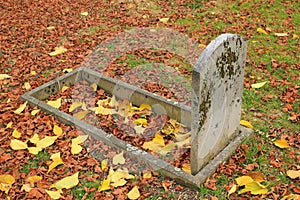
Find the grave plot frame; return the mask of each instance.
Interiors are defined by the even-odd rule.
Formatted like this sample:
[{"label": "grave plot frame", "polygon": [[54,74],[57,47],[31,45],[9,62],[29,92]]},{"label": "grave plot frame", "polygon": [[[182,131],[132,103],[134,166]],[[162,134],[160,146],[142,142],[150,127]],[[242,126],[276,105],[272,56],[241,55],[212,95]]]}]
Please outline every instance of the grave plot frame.
[{"label": "grave plot frame", "polygon": [[[77,69],[45,84],[21,96],[21,99],[28,102],[30,106],[37,106],[47,113],[55,115],[58,119],[64,123],[78,127],[87,134],[91,135],[94,138],[102,141],[109,145],[117,147],[135,157],[147,163],[155,170],[185,185],[195,188],[205,181],[207,177],[213,174],[218,166],[228,158],[242,142],[246,138],[254,131],[239,125],[243,84],[243,74],[245,62],[246,50],[246,42],[240,37],[230,34],[223,34],[210,43],[202,53],[197,62],[193,70],[192,84],[193,88],[192,107],[187,106],[141,89],[137,87],[104,75],[87,68],[83,67]],[[186,125],[191,126],[192,136],[191,141],[191,165],[192,175],[160,159],[155,157],[140,149],[117,138],[113,135],[82,121],[47,104],[42,101],[46,99],[50,96],[59,92],[63,86],[70,86],[81,80],[85,80],[91,83],[96,83],[98,87],[110,93],[116,90],[121,91],[113,94],[122,99],[130,94],[129,99],[133,104],[138,106],[143,103],[147,103],[153,106],[157,104],[161,105],[170,117]],[[201,140],[209,138],[220,139],[215,145],[206,144],[212,147],[203,154],[200,150],[200,146]],[[222,105],[226,112],[223,118],[216,114],[219,105]],[[224,103],[220,103],[218,99],[212,99],[222,97],[227,98]],[[155,110],[155,106],[153,111],[159,113],[160,109]],[[228,125],[224,124],[227,120]]]}]

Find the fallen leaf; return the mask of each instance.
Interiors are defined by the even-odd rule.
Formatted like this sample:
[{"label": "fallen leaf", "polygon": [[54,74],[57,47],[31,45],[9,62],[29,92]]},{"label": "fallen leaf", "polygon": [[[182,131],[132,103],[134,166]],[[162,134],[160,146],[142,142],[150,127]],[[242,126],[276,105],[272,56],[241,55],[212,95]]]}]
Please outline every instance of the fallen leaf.
[{"label": "fallen leaf", "polygon": [[288,169],[287,174],[291,179],[295,179],[300,177],[300,170],[289,170]]},{"label": "fallen leaf", "polygon": [[254,129],[254,128],[251,123],[245,120],[240,120],[240,125],[250,128],[250,129]]},{"label": "fallen leaf", "polygon": [[125,186],[124,185],[128,182],[124,179],[119,179],[119,180],[110,184],[111,185],[115,187]]},{"label": "fallen leaf", "polygon": [[159,20],[160,22],[167,23],[169,20],[169,18],[160,18]]},{"label": "fallen leaf", "polygon": [[165,156],[176,147],[176,144],[174,143],[169,143],[169,144],[162,148],[159,152],[160,155]]},{"label": "fallen leaf", "polygon": [[83,15],[81,16],[88,16],[88,12],[83,12],[79,14]]},{"label": "fallen leaf", "polygon": [[12,77],[6,74],[0,74],[0,80],[11,78]]},{"label": "fallen leaf", "polygon": [[144,144],[142,146],[143,149],[148,150],[155,152],[159,152],[163,147],[162,145],[152,141],[148,141],[150,142],[144,142]]},{"label": "fallen leaf", "polygon": [[277,140],[273,143],[278,147],[281,148],[288,148],[289,146],[288,142],[284,139],[279,139],[281,140]]},{"label": "fallen leaf", "polygon": [[123,155],[123,150],[122,152],[118,154],[113,157],[113,163],[114,165],[123,164],[125,163],[125,159]]},{"label": "fallen leaf", "polygon": [[62,94],[63,93],[68,89],[70,88],[67,86],[63,86],[61,90]]},{"label": "fallen leaf", "polygon": [[16,129],[14,129],[12,135],[14,138],[20,138],[21,137],[21,133]]},{"label": "fallen leaf", "polygon": [[249,172],[245,175],[250,177],[254,180],[252,181],[259,182],[263,182],[264,180],[264,175],[262,173],[258,172]]},{"label": "fallen leaf", "polygon": [[95,112],[95,114],[110,115],[114,114],[114,109],[104,108],[103,106],[99,106],[97,107],[89,109]]},{"label": "fallen leaf", "polygon": [[34,71],[31,71],[30,75],[33,76],[37,74],[36,71],[32,70]]},{"label": "fallen leaf", "polygon": [[249,176],[242,176],[237,178],[236,177],[236,181],[239,186],[243,186],[247,184],[252,183],[254,180]]},{"label": "fallen leaf", "polygon": [[110,188],[110,180],[108,180],[104,179],[101,184],[101,185],[98,189],[99,192],[103,191],[111,189]]},{"label": "fallen leaf", "polygon": [[91,84],[91,86],[93,89],[93,91],[97,91],[97,85],[98,84],[95,83]]},{"label": "fallen leaf", "polygon": [[62,128],[56,125],[54,125],[53,129],[53,133],[57,136],[59,136],[63,133]]},{"label": "fallen leaf", "polygon": [[144,179],[151,178],[152,176],[152,175],[151,171],[144,173],[143,176]]},{"label": "fallen leaf", "polygon": [[298,35],[297,34],[293,34],[292,40],[293,38],[294,40],[298,38]]},{"label": "fallen leaf", "polygon": [[90,112],[88,111],[79,111],[79,112],[74,114],[73,116],[77,119],[80,120],[84,118],[85,118],[85,116]]},{"label": "fallen leaf", "polygon": [[175,144],[180,148],[182,148],[184,145],[192,143],[191,142],[191,137],[189,137],[184,140],[180,142],[176,142]]},{"label": "fallen leaf", "polygon": [[246,184],[244,189],[243,189],[238,193],[240,194],[251,191],[251,194],[255,195],[262,194],[266,194],[268,191],[268,189],[264,186],[259,183],[255,182],[251,182]]},{"label": "fallen leaf", "polygon": [[281,200],[300,200],[300,195],[296,194],[290,194],[286,196],[285,195],[282,199],[281,197]]},{"label": "fallen leaf", "polygon": [[63,46],[59,46],[61,47],[55,47],[55,51],[54,51],[48,54],[51,56],[55,56],[66,52],[68,50]]},{"label": "fallen leaf", "polygon": [[25,108],[27,104],[27,100],[25,103],[21,105],[18,109],[14,111],[15,114],[19,114],[22,113]]},{"label": "fallen leaf", "polygon": [[88,135],[79,135],[79,136],[73,139],[72,138],[72,142],[77,143],[75,144],[80,144],[86,141],[88,137]]},{"label": "fallen leaf", "polygon": [[252,84],[251,83],[251,88],[253,88],[257,89],[262,87],[269,81],[265,81],[263,82]]},{"label": "fallen leaf", "polygon": [[288,33],[274,33],[275,36],[279,37],[283,37],[288,36]]},{"label": "fallen leaf", "polygon": [[69,112],[72,112],[76,109],[82,106],[84,104],[81,102],[73,102],[70,107],[69,110]]},{"label": "fallen leaf", "polygon": [[31,86],[29,82],[25,82],[22,88],[26,89],[27,90],[31,88]]},{"label": "fallen leaf", "polygon": [[27,192],[29,192],[33,189],[29,183],[25,184],[23,184],[21,188],[21,191],[23,191],[23,190]]},{"label": "fallen leaf", "polygon": [[74,70],[71,68],[67,68],[63,70],[64,73],[68,73]]},{"label": "fallen leaf", "polygon": [[236,192],[237,188],[237,185],[233,184],[229,191],[228,192],[228,197],[232,194]]},{"label": "fallen leaf", "polygon": [[31,111],[31,115],[34,116],[41,110],[39,109]]},{"label": "fallen leaf", "polygon": [[7,195],[9,191],[11,189],[12,185],[15,181],[15,178],[13,176],[9,175],[0,175],[0,191],[2,191],[6,193]]},{"label": "fallen leaf", "polygon": [[152,140],[153,142],[159,144],[163,146],[165,146],[165,142],[163,136],[162,136],[158,133],[156,133],[154,138]]},{"label": "fallen leaf", "polygon": [[139,108],[139,111],[145,110],[146,109],[151,111],[151,106],[148,104],[141,104]]},{"label": "fallen leaf", "polygon": [[59,136],[44,136],[46,137],[40,140],[36,143],[36,147],[39,148],[43,149],[48,147],[52,145],[58,137]]},{"label": "fallen leaf", "polygon": [[76,186],[79,182],[78,178],[79,172],[76,172],[76,173],[70,176],[64,178],[52,185],[52,187],[55,187],[57,189],[69,189]]},{"label": "fallen leaf", "polygon": [[26,179],[27,182],[33,183],[38,182],[42,180],[42,177],[41,176],[33,175],[35,176],[31,176]]},{"label": "fallen leaf", "polygon": [[104,170],[106,169],[108,164],[108,160],[106,159],[105,159],[101,161],[101,169]]},{"label": "fallen leaf", "polygon": [[33,147],[29,147],[27,148],[29,152],[30,153],[34,155],[37,155],[42,149],[41,148]]},{"label": "fallen leaf", "polygon": [[137,134],[143,134],[146,128],[145,128],[141,126],[134,126],[134,128]]},{"label": "fallen leaf", "polygon": [[189,163],[184,163],[182,166],[182,170],[190,174],[191,174],[191,167]]},{"label": "fallen leaf", "polygon": [[52,30],[56,28],[54,26],[50,26],[45,29],[50,30]]},{"label": "fallen leaf", "polygon": [[133,121],[133,123],[137,125],[147,125],[147,119],[143,118],[139,118]]},{"label": "fallen leaf", "polygon": [[268,34],[265,30],[261,28],[257,28],[257,32],[262,33],[266,35],[268,35]]},{"label": "fallen leaf", "polygon": [[61,190],[53,191],[49,190],[45,190],[46,193],[53,199],[59,199],[61,196],[62,191]]},{"label": "fallen leaf", "polygon": [[11,128],[13,124],[13,122],[9,122],[6,126],[6,130],[8,128]]},{"label": "fallen leaf", "polygon": [[57,166],[63,164],[64,164],[64,163],[61,158],[60,156],[60,152],[56,153],[52,155],[51,155],[50,159],[51,158],[53,162],[49,165],[49,168],[47,172],[48,173]]},{"label": "fallen leaf", "polygon": [[28,144],[19,140],[13,139],[10,141],[10,147],[14,150],[18,150],[27,149],[28,146],[26,145]]},{"label": "fallen leaf", "polygon": [[29,141],[34,144],[35,144],[40,140],[38,134],[35,133],[30,139]]},{"label": "fallen leaf", "polygon": [[134,186],[127,194],[127,197],[132,200],[138,199],[140,197],[140,193],[138,189],[138,186]]},{"label": "fallen leaf", "polygon": [[61,105],[61,98],[57,98],[59,99],[52,101],[48,101],[47,104],[53,107],[58,109]]}]

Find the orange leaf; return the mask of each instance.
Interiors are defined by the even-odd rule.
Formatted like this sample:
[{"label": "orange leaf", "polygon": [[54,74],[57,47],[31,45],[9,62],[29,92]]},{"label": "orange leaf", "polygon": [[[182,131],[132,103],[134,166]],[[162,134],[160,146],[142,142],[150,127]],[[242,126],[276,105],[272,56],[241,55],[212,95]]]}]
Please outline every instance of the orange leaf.
[{"label": "orange leaf", "polygon": [[274,142],[275,145],[280,148],[288,148],[289,146],[288,142],[284,139],[280,139],[282,140],[278,140]]}]

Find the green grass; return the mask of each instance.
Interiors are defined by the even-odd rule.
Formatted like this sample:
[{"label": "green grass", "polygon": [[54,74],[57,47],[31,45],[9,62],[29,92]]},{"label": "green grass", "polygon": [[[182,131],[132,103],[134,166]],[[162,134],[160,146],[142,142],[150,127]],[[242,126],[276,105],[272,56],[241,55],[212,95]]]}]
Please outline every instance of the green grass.
[{"label": "green grass", "polygon": [[27,163],[23,165],[20,171],[22,173],[28,174],[31,170],[32,169],[37,169],[41,167],[40,164],[42,162],[44,162],[50,160],[50,155],[46,150],[42,150],[44,151],[40,151],[35,157],[29,159]]}]

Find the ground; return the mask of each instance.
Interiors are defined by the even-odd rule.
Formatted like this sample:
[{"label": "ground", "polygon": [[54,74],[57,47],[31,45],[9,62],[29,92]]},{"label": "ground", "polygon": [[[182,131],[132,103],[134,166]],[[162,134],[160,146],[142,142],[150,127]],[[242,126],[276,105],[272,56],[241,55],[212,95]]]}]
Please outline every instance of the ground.
[{"label": "ground", "polygon": [[[300,191],[299,175],[295,177],[290,173],[299,173],[300,147],[299,125],[300,121],[299,93],[300,77],[299,68],[300,22],[298,1],[269,0],[241,1],[228,0],[212,1],[193,0],[187,1],[140,1],[92,1],[82,0],[69,2],[65,1],[17,1],[7,0],[0,3],[0,21],[1,25],[0,38],[0,88],[0,199],[50,199],[47,190],[56,191],[49,186],[63,178],[79,172],[79,183],[70,189],[62,188],[61,199],[127,199],[129,192],[137,186],[140,194],[139,199],[281,199],[291,194],[290,199],[299,199]],[[154,172],[149,177],[145,171],[126,182],[125,186],[112,187],[103,191],[98,191],[109,173],[109,168],[101,165],[101,158],[96,160],[89,151],[89,147],[85,146],[79,154],[72,154],[70,150],[72,145],[71,139],[77,137],[81,132],[75,127],[65,125],[52,116],[41,111],[34,115],[30,112],[37,109],[27,105],[21,113],[15,112],[24,102],[20,101],[20,95],[62,75],[64,69],[75,69],[81,66],[84,60],[100,43],[117,34],[135,27],[145,27],[170,28],[185,34],[197,41],[202,49],[221,33],[235,33],[247,39],[248,47],[244,85],[242,119],[252,123],[255,131],[253,135],[241,144],[233,155],[225,162],[220,165],[216,172],[194,191]],[[121,56],[104,72],[116,78],[130,69],[139,65],[152,62],[163,63],[172,67],[189,80],[192,67],[181,58],[168,52],[140,49]],[[16,138],[33,146],[32,141],[28,142],[36,132],[42,138],[55,135],[53,129],[55,125],[62,128],[62,134],[50,145],[46,147],[35,156],[26,149],[13,150],[11,144]],[[253,171],[256,176],[264,176],[259,189],[266,189],[255,194],[251,191],[239,194],[245,186],[234,187],[240,184],[237,178],[246,175],[250,176]],[[151,84],[144,89],[161,90],[166,97],[174,97],[174,90]],[[63,163],[46,173],[53,159],[52,155],[60,152]],[[48,55],[61,45],[68,50],[58,55]],[[266,82],[264,86],[258,85],[256,89],[252,84]],[[280,139],[288,144],[275,143]],[[112,159],[117,153],[113,153],[108,156]],[[19,138],[14,129],[21,133]],[[95,146],[100,144],[89,143]],[[3,74],[10,76],[5,78]],[[108,160],[109,165],[113,162]]]}]

